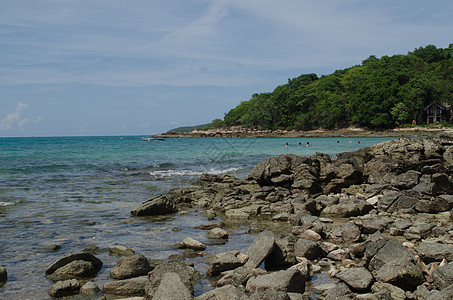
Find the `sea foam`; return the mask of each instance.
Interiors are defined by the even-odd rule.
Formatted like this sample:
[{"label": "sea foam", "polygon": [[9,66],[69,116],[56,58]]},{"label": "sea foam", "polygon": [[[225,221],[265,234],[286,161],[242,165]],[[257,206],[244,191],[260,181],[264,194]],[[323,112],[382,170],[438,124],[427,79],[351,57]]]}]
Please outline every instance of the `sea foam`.
[{"label": "sea foam", "polygon": [[220,170],[216,169],[212,169],[200,171],[188,170],[164,170],[154,171],[148,172],[152,176],[162,177],[183,176],[200,176],[203,174],[212,174],[219,175],[232,172],[239,170],[240,170],[240,168],[236,168],[232,167],[233,168],[222,169]]}]

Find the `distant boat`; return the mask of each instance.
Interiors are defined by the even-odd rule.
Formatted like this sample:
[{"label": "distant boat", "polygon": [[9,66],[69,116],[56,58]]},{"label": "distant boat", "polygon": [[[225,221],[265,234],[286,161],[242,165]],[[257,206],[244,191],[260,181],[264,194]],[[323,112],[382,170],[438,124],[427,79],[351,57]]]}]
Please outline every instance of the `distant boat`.
[{"label": "distant boat", "polygon": [[145,137],[141,139],[143,140],[141,141],[162,141],[166,140],[164,138],[154,137]]}]

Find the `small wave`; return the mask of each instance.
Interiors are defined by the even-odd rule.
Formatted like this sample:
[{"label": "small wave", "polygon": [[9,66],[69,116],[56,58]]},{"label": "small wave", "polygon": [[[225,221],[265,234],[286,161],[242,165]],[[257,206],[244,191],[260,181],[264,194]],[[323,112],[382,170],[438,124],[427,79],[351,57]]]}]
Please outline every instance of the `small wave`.
[{"label": "small wave", "polygon": [[1,202],[0,200],[0,206],[9,206],[14,205],[14,203],[8,202]]},{"label": "small wave", "polygon": [[200,171],[188,170],[172,170],[152,171],[148,173],[152,176],[162,177],[181,176],[200,176],[205,173],[219,175],[232,172],[239,170],[241,169],[239,168],[232,168],[234,167],[226,169],[220,170],[213,169]]}]

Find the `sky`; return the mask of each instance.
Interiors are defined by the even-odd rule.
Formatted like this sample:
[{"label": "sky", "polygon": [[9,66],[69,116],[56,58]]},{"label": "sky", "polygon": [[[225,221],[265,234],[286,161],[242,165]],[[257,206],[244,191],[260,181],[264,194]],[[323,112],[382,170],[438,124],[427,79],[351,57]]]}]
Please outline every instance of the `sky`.
[{"label": "sky", "polygon": [[377,56],[405,54],[427,44],[446,49],[453,40],[453,0],[278,0],[57,0],[0,0],[0,137],[114,135],[147,135],[165,132],[175,127],[208,123],[217,118],[223,119],[225,113],[243,101],[249,100],[254,93],[269,92],[292,78],[309,73],[324,75],[359,64],[371,55]]}]

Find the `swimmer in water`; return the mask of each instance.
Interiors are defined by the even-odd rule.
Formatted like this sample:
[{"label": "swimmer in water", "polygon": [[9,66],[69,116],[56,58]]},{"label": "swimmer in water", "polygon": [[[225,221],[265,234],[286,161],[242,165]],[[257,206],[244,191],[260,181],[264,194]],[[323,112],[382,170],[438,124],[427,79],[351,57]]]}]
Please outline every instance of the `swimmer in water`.
[{"label": "swimmer in water", "polygon": [[306,147],[309,147],[309,142],[307,142],[306,145]]},{"label": "swimmer in water", "polygon": [[285,147],[288,147],[288,143],[287,144],[286,142]]}]

